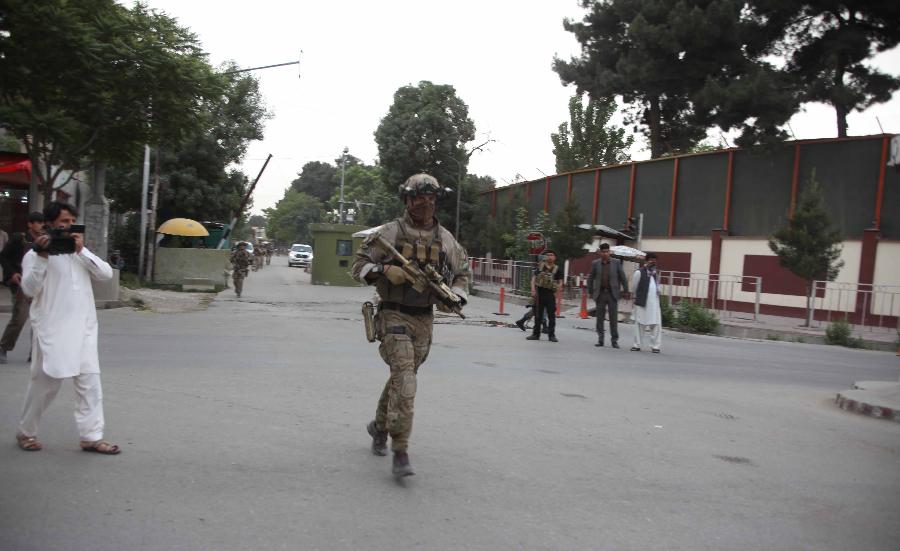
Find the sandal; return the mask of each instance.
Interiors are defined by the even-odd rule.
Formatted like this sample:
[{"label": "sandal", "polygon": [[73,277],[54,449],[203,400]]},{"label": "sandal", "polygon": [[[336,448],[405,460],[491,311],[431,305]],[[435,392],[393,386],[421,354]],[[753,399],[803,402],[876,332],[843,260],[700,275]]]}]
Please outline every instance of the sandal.
[{"label": "sandal", "polygon": [[95,452],[100,454],[113,455],[119,454],[122,450],[118,446],[102,440],[92,441],[81,441],[80,444],[82,451],[89,452]]},{"label": "sandal", "polygon": [[25,451],[40,451],[42,448],[42,446],[35,437],[29,437],[17,432],[16,437],[17,443],[20,448]]}]

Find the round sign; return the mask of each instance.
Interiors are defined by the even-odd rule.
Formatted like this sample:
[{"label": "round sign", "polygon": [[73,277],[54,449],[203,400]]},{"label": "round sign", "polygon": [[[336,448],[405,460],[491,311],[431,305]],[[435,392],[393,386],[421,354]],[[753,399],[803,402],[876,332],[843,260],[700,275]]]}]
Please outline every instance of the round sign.
[{"label": "round sign", "polygon": [[530,254],[534,255],[538,255],[543,252],[546,248],[546,242],[542,233],[540,232],[531,232],[526,236],[526,240],[529,241],[529,250]]}]

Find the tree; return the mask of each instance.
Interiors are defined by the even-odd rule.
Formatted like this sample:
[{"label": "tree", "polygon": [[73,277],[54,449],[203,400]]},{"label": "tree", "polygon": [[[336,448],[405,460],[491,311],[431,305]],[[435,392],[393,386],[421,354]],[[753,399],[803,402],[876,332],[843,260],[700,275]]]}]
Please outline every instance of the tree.
[{"label": "tree", "polygon": [[288,188],[285,192],[284,197],[272,208],[268,208],[263,211],[268,220],[267,233],[269,237],[280,243],[311,243],[309,224],[321,221],[323,205],[317,198],[303,192]]},{"label": "tree", "polygon": [[[246,74],[223,75],[221,96],[206,100],[200,105],[199,128],[179,141],[172,141],[159,147],[161,188],[158,218],[164,220],[174,217],[221,221],[230,219],[246,191],[247,177],[239,171],[228,168],[243,158],[250,141],[262,138],[263,122],[269,115],[263,104],[256,79]],[[119,213],[139,210],[141,199],[141,167],[135,162],[126,164],[116,163],[111,167],[108,191],[112,210]],[[222,66],[223,73],[234,68],[233,63]]]},{"label": "tree", "polygon": [[329,200],[335,189],[339,184],[339,169],[328,163],[317,161],[313,161],[305,164],[298,175],[298,178],[291,182],[291,187],[296,191],[306,193],[324,202]]},{"label": "tree", "polygon": [[779,264],[806,281],[807,293],[807,312],[811,315],[813,292],[813,281],[822,279],[832,281],[836,278],[844,262],[839,260],[842,248],[840,244],[842,240],[840,231],[833,227],[825,208],[824,197],[813,173],[805,185],[793,215],[785,226],[774,233],[769,240],[769,247],[779,258]]},{"label": "tree", "polygon": [[558,133],[551,134],[557,174],[584,168],[621,163],[627,161],[630,156],[628,150],[634,141],[632,136],[625,137],[625,129],[608,126],[609,120],[616,110],[615,99],[588,99],[588,105],[583,107],[581,94],[572,97],[569,101],[570,122],[560,124]]},{"label": "tree", "polygon": [[[348,165],[345,171],[345,187],[344,192],[345,208],[356,210],[355,222],[372,227],[380,225],[399,216],[403,210],[403,204],[396,193],[390,193],[386,192],[382,183],[382,172],[381,167],[364,165],[357,159],[352,165]],[[330,212],[339,210],[340,189],[336,189],[327,203],[327,210]]]},{"label": "tree", "polygon": [[759,32],[759,27],[743,14],[744,3],[733,0],[706,0],[691,2],[676,0],[582,0],[581,5],[591,10],[580,23],[564,20],[564,28],[574,33],[582,48],[582,56],[566,61],[554,59],[554,68],[564,84],[575,84],[579,92],[587,92],[594,98],[621,97],[628,106],[626,121],[642,131],[649,142],[652,158],[686,152],[705,137],[709,125],[718,124],[725,128],[740,128],[744,131],[743,144],[764,138],[783,136],[778,129],[793,113],[796,102],[782,90],[771,66],[763,61],[771,45],[771,34]]},{"label": "tree", "polygon": [[248,220],[248,224],[249,226],[266,228],[267,222],[267,218],[263,215],[256,214],[250,216]]},{"label": "tree", "polygon": [[[461,163],[467,163],[465,144],[473,140],[475,135],[475,125],[468,116],[468,107],[456,94],[455,87],[448,85],[437,85],[423,80],[416,86],[403,86],[394,93],[394,101],[375,132],[380,164],[384,172],[384,181],[388,192],[395,193],[398,186],[412,174],[424,172],[433,175],[440,183],[455,182],[459,179],[459,166],[447,160],[453,159]],[[465,177],[465,165],[461,173]]]},{"label": "tree", "polygon": [[197,126],[202,100],[215,96],[221,83],[213,74],[195,36],[177,22],[138,3],[131,11],[110,0],[87,0],[83,2],[6,0],[0,11],[0,124],[23,143],[46,199],[50,199],[61,174],[83,170],[88,163],[137,159],[144,144],[177,139]]},{"label": "tree", "polygon": [[557,212],[554,222],[556,230],[554,235],[552,248],[557,252],[557,256],[561,261],[577,259],[585,255],[587,251],[584,248],[589,232],[577,227],[584,222],[578,204],[574,197],[570,197],[562,209]]},{"label": "tree", "polygon": [[835,108],[838,138],[847,136],[847,115],[854,110],[862,110],[876,103],[888,101],[900,85],[900,80],[865,63],[875,53],[889,50],[900,44],[900,7],[896,2],[848,0],[805,0],[801,2],[787,2],[783,0],[754,0],[751,4],[756,18],[770,27],[782,29],[781,46],[787,57],[787,71],[801,85],[803,101],[828,103]]}]

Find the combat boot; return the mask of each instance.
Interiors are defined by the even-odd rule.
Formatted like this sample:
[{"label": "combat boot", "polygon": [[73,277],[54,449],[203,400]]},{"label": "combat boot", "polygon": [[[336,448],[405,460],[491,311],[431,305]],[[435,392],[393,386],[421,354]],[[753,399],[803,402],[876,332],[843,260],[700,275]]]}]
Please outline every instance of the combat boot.
[{"label": "combat boot", "polygon": [[367,432],[372,438],[371,450],[374,455],[383,456],[387,455],[387,441],[388,435],[387,431],[379,431],[377,428],[376,423],[373,419],[367,426]]},{"label": "combat boot", "polygon": [[400,478],[416,474],[410,464],[407,452],[394,452],[392,471],[395,477]]}]

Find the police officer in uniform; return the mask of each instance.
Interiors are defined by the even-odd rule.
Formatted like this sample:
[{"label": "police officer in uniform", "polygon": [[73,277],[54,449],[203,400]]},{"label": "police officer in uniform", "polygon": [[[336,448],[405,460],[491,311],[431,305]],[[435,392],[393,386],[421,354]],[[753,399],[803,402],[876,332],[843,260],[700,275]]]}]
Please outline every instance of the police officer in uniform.
[{"label": "police officer in uniform", "polygon": [[[376,287],[380,301],[375,319],[376,338],[381,341],[379,351],[382,358],[390,367],[390,375],[378,402],[374,420],[368,424],[367,431],[372,437],[372,452],[380,457],[387,454],[387,437],[391,437],[394,476],[401,477],[414,474],[407,451],[412,427],[418,368],[427,359],[432,339],[433,305],[439,304],[430,288],[421,294],[412,287],[410,277],[388,253],[373,243],[364,245],[357,251],[352,273],[357,280]],[[408,179],[398,190],[407,207],[404,216],[379,228],[380,234],[406,258],[423,266],[430,263],[440,274],[445,274],[446,282],[465,303],[470,275],[466,252],[448,231],[440,225],[434,215],[437,199],[447,192],[433,176],[417,173]]]}]

